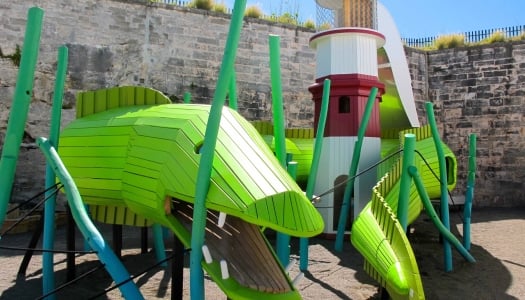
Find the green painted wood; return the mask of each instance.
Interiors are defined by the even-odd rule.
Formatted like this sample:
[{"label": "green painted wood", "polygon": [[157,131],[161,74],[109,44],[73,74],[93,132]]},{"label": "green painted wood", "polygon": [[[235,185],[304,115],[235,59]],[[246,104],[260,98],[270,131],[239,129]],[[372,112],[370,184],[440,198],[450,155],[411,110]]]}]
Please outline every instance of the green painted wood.
[{"label": "green painted wood", "polygon": [[[187,178],[196,178],[199,158],[198,149],[203,137],[209,106],[203,105],[184,105],[178,104],[149,107],[122,107],[77,120],[64,130],[64,144],[68,147],[85,147],[86,158],[79,159],[77,149],[64,150],[64,161],[68,167],[100,167],[102,173],[107,168],[122,168],[122,183],[123,197],[130,208],[155,221],[165,225],[168,221],[164,212],[164,198],[169,193],[191,202],[195,183]],[[266,144],[252,126],[235,112],[226,108],[219,135],[208,202],[211,207],[249,220],[253,223],[279,230],[285,230],[294,235],[310,235],[320,230],[322,222],[317,212],[297,185],[279,165],[267,147],[260,147]],[[284,217],[275,217],[276,202],[284,201],[285,197],[292,199],[291,205],[285,206]],[[125,123],[130,127],[129,136],[112,136],[105,132],[107,128],[114,132],[124,132]],[[104,157],[100,152],[106,145],[111,157]],[[111,181],[99,181],[104,188],[109,190]],[[159,173],[153,172],[137,173],[137,169],[159,170]],[[78,137],[73,134],[84,126],[86,128]],[[124,146],[128,151],[125,157],[120,157]],[[92,130],[92,136],[85,135],[87,130]],[[68,133],[70,127],[73,133]],[[183,184],[188,188],[181,188]],[[113,125],[119,128],[114,130]],[[309,216],[306,221],[304,216]]]}]

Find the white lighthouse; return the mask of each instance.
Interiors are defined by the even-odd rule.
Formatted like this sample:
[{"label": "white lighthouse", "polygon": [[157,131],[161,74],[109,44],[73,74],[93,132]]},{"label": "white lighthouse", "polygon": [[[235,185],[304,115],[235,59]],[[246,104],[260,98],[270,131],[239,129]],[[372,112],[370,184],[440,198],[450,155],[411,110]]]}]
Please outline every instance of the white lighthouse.
[{"label": "white lighthouse", "polygon": [[[331,79],[330,101],[323,141],[323,146],[314,193],[319,194],[338,186],[333,193],[325,195],[316,205],[325,222],[325,234],[332,235],[337,231],[339,217],[345,186],[340,184],[348,179],[350,166],[359,127],[371,89],[375,86],[379,89],[364,138],[358,172],[368,168],[380,160],[380,127],[379,104],[384,88],[378,77],[378,49],[384,45],[385,37],[377,31],[376,0],[316,0],[317,4],[334,12],[335,28],[319,32],[310,39],[310,47],[317,51],[316,82],[308,89],[312,93],[315,104],[314,128],[317,128],[321,106],[324,79]],[[352,221],[370,199],[372,188],[377,181],[377,175],[374,169],[355,179],[351,216],[347,220]]]}]

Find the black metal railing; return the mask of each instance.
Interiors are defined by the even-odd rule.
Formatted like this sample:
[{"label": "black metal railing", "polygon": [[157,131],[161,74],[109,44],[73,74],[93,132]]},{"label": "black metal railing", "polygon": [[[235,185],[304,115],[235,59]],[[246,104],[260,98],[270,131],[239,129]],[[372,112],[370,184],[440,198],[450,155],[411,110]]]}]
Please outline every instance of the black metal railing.
[{"label": "black metal railing", "polygon": [[[464,43],[477,43],[482,41],[488,38],[497,32],[501,32],[505,34],[506,38],[510,38],[519,36],[525,33],[525,25],[517,26],[489,29],[458,33],[464,36]],[[429,46],[433,44],[439,36],[433,36],[435,37],[413,38],[402,38],[403,42],[410,47],[420,48]]]}]

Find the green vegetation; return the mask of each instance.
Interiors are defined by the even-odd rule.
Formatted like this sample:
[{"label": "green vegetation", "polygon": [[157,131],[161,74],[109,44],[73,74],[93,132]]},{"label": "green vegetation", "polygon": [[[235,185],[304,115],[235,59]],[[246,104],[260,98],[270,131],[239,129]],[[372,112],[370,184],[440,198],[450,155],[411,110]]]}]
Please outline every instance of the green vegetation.
[{"label": "green vegetation", "polygon": [[228,11],[228,9],[225,3],[223,2],[219,3],[215,3],[212,8],[212,11],[217,12],[223,13],[227,13]]},{"label": "green vegetation", "polygon": [[192,0],[192,1],[188,3],[188,7],[193,8],[201,9],[206,10],[210,10],[212,9],[214,5],[214,1],[212,0]]},{"label": "green vegetation", "polygon": [[306,20],[302,25],[304,27],[310,29],[315,29],[316,27],[316,25],[314,21],[310,19]]},{"label": "green vegetation", "polygon": [[261,18],[263,15],[263,13],[261,9],[258,5],[251,5],[247,7],[246,7],[244,16],[245,15],[246,17],[257,18]]},{"label": "green vegetation", "polygon": [[14,65],[18,66],[20,65],[21,55],[21,50],[19,45],[17,43],[14,54],[6,55],[2,52],[2,50],[0,47],[0,58],[6,58],[10,59],[13,63]]},{"label": "green vegetation", "polygon": [[438,49],[446,49],[460,47],[465,45],[465,36],[462,34],[452,34],[450,35],[443,35],[438,37],[434,42],[434,46]]},{"label": "green vegetation", "polygon": [[464,34],[457,34],[443,35],[436,38],[433,43],[427,46],[421,48],[424,50],[436,50],[447,49],[466,46],[488,45],[493,43],[508,42],[525,40],[525,32],[524,32],[517,36],[508,38],[504,32],[500,31],[496,31],[488,37],[478,42],[473,43],[469,43],[465,42],[465,38]]}]

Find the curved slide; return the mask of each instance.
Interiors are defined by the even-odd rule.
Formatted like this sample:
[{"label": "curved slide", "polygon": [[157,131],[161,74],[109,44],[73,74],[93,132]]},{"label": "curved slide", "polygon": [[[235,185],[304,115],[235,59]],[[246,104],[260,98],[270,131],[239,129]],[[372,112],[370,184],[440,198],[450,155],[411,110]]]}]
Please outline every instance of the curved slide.
[{"label": "curved slide", "polygon": [[[396,217],[399,196],[402,162],[399,158],[373,189],[372,198],[352,225],[351,242],[365,258],[365,271],[385,288],[393,299],[425,299],[424,291],[416,260],[410,244],[402,227]],[[468,262],[474,262],[474,258],[464,249],[459,241],[443,225],[437,216],[427,192],[436,193],[436,178],[429,169],[437,170],[434,147],[433,149],[429,128],[421,127],[409,131],[417,134],[419,140],[416,144],[416,149],[422,154],[429,164],[429,168],[423,164],[420,158],[416,158],[416,163],[425,175],[422,180],[416,167],[410,167],[410,173],[413,177],[415,184],[411,184],[409,194],[408,223],[415,221],[424,207],[442,236],[453,244]],[[447,157],[451,171],[455,176],[455,159],[447,147]],[[455,185],[455,181],[448,182],[449,189]]]}]

